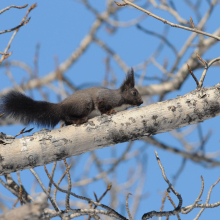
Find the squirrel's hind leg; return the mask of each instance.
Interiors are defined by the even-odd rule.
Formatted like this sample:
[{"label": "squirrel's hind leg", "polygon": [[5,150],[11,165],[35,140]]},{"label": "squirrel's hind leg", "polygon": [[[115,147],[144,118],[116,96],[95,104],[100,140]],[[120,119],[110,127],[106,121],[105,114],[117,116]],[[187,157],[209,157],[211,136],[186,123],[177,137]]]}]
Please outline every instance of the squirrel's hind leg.
[{"label": "squirrel's hind leg", "polygon": [[113,109],[110,110],[106,112],[104,113],[108,115],[115,114],[116,114],[116,111]]},{"label": "squirrel's hind leg", "polygon": [[112,105],[107,104],[102,100],[103,101],[99,101],[98,104],[98,108],[102,115],[103,114],[107,114],[108,115],[114,114],[117,112],[113,109]]},{"label": "squirrel's hind leg", "polygon": [[77,125],[85,123],[88,119],[88,118],[89,117],[85,116],[80,118],[72,117],[66,117],[65,120],[65,125],[68,126],[66,125],[76,124]]},{"label": "squirrel's hind leg", "polygon": [[81,124],[85,123],[88,119],[88,118],[86,115],[85,117],[79,118],[75,120],[74,119],[74,124],[78,125]]}]

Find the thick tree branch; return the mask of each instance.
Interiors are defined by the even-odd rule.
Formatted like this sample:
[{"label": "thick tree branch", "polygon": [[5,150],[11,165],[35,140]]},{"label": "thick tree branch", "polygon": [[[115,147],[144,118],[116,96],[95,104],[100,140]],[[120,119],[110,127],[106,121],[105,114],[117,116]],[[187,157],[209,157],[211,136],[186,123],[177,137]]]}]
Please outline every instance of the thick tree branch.
[{"label": "thick tree branch", "polygon": [[215,86],[207,89],[203,88],[195,90],[183,96],[180,96],[174,99],[156,103],[145,107],[137,108],[125,111],[109,116],[105,115],[91,119],[86,123],[80,126],[68,126],[61,129],[48,130],[44,129],[30,136],[19,139],[6,139],[2,136],[0,151],[0,175],[1,175],[46,164],[72,156],[81,154],[90,151],[127,141],[139,139],[144,137],[170,131],[174,129],[201,122],[214,117],[220,114],[220,83]]}]

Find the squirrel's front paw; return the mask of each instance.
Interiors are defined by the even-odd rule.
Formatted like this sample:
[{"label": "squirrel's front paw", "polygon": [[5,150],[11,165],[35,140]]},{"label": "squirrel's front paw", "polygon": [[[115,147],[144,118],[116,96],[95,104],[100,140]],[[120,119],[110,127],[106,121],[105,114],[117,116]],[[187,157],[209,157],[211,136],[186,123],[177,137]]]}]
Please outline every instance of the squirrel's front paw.
[{"label": "squirrel's front paw", "polygon": [[114,114],[116,114],[116,111],[113,109],[110,110],[105,113],[105,114],[109,115]]}]

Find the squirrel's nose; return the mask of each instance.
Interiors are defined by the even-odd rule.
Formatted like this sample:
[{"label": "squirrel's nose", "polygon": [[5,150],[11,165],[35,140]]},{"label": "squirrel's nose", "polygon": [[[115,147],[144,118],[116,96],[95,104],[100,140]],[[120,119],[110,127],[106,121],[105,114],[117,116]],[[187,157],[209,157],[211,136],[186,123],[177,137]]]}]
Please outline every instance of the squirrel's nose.
[{"label": "squirrel's nose", "polygon": [[141,98],[138,104],[139,107],[141,104],[143,104],[143,102],[142,98]]}]

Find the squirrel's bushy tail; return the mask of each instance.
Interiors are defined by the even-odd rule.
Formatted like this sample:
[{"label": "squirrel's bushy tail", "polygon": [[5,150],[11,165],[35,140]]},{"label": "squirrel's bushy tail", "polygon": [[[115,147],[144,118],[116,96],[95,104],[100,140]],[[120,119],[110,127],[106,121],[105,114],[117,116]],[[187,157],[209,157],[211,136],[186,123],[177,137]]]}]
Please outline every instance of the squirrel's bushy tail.
[{"label": "squirrel's bushy tail", "polygon": [[45,126],[49,127],[53,127],[57,124],[58,124],[61,118],[61,114],[60,109],[58,104],[51,103],[43,101],[35,101],[19,92],[13,91],[11,91],[1,98],[0,105],[0,113],[5,113],[6,116],[9,116],[25,124],[33,123],[37,125]]}]

